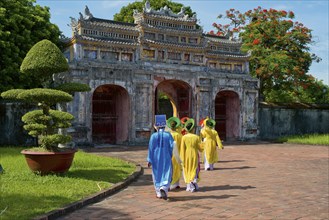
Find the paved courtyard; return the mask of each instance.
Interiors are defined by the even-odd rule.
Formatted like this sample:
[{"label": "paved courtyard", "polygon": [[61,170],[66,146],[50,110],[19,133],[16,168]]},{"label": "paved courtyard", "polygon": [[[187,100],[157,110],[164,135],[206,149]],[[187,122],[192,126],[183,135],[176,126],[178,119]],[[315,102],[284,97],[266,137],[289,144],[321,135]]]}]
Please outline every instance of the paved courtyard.
[{"label": "paved courtyard", "polygon": [[169,197],[167,201],[155,198],[151,175],[151,169],[147,168],[146,158],[147,154],[147,147],[111,147],[91,150],[95,153],[107,156],[123,158],[141,164],[144,169],[144,174],[126,188],[115,194],[106,198],[100,202],[85,207],[58,219],[188,219],[281,219],[285,220],[294,219],[329,219],[329,146],[317,146],[282,144],[256,143],[251,145],[230,145],[224,143],[225,149],[219,152],[219,162],[215,164],[215,171],[201,171],[200,191],[193,193],[185,191],[185,184],[181,180],[182,189],[169,192]]}]

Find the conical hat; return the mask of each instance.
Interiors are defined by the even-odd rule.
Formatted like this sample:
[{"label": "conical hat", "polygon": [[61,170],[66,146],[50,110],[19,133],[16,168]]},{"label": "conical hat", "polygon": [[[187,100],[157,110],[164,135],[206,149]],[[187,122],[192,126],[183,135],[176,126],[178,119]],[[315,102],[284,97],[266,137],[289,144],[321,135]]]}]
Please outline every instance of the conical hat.
[{"label": "conical hat", "polygon": [[204,118],[199,121],[199,126],[202,126],[204,123],[206,119],[207,118]]},{"label": "conical hat", "polygon": [[[195,122],[194,119],[190,118],[192,119],[187,120],[184,125],[185,129],[190,132],[194,127],[195,126]],[[188,130],[187,126],[190,124],[192,124],[192,125]]]},{"label": "conical hat", "polygon": [[214,128],[216,124],[215,120],[211,119],[207,119],[206,121],[206,125],[209,127]]},{"label": "conical hat", "polygon": [[181,123],[184,124],[185,124],[185,122],[191,118],[188,117],[184,117],[180,119]]},{"label": "conical hat", "polygon": [[[168,127],[171,128],[178,128],[176,127],[180,126],[181,122],[180,122],[179,118],[175,117],[171,117],[166,121],[168,122],[166,122]],[[171,124],[172,122],[176,122],[176,123],[175,127],[172,127]]]}]

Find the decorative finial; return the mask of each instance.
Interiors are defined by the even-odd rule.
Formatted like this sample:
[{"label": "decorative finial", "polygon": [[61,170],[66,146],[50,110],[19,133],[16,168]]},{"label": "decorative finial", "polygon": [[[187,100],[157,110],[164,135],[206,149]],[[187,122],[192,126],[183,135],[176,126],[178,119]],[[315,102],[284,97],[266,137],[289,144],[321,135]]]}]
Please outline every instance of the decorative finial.
[{"label": "decorative finial", "polygon": [[89,19],[93,17],[93,15],[91,14],[89,9],[87,5],[85,7],[85,13],[84,11],[85,15],[85,19]]},{"label": "decorative finial", "polygon": [[149,0],[148,0],[145,2],[145,6],[144,11],[147,12],[151,12],[152,9],[151,8]]}]

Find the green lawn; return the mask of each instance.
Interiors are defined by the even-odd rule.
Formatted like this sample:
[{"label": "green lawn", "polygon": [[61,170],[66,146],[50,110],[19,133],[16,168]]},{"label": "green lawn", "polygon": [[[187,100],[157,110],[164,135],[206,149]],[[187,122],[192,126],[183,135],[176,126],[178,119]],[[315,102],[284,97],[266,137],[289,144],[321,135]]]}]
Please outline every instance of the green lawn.
[{"label": "green lawn", "polygon": [[301,144],[320,145],[328,145],[329,147],[329,134],[309,134],[307,135],[290,136],[279,138],[278,140],[279,142],[283,142]]},{"label": "green lawn", "polygon": [[71,169],[67,173],[60,175],[54,175],[40,176],[31,172],[27,166],[24,156],[20,154],[21,148],[0,147],[0,163],[5,170],[0,176],[0,220],[11,219],[30,219],[34,217],[64,206],[65,205],[79,200],[87,196],[109,187],[114,184],[123,180],[135,171],[135,165],[126,162],[115,158],[103,157],[86,153],[80,151],[76,153]]}]

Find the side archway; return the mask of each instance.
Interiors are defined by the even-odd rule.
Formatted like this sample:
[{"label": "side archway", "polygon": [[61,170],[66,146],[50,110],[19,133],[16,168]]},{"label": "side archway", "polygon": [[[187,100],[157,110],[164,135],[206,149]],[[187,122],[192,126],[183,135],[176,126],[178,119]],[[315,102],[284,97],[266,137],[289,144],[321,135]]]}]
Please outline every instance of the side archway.
[{"label": "side archway", "polygon": [[123,87],[116,85],[103,85],[96,88],[93,94],[92,101],[92,139],[94,143],[99,144],[118,144],[123,143],[128,140],[128,134],[129,110],[130,112],[129,103],[129,96],[127,91]]},{"label": "side archway", "polygon": [[221,91],[217,93],[215,100],[215,114],[216,128],[215,128],[219,135],[222,140],[234,140],[238,139],[239,135],[239,131],[240,125],[239,126],[240,106],[240,102],[239,97],[237,93],[233,91]]}]

